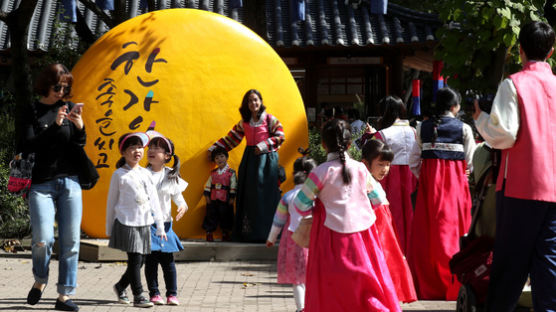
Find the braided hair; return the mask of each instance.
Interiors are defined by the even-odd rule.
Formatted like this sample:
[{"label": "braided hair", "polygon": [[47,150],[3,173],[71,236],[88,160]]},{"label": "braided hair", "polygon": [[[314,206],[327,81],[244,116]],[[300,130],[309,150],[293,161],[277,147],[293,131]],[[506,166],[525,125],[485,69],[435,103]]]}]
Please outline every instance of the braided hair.
[{"label": "braided hair", "polygon": [[316,161],[309,156],[310,149],[297,148],[300,153],[304,156],[296,159],[293,166],[294,172],[294,184],[300,184],[304,183],[309,174],[317,165]]},{"label": "braided hair", "polygon": [[438,133],[437,129],[441,122],[440,116],[445,112],[451,109],[451,107],[459,105],[461,101],[461,95],[455,90],[449,87],[445,87],[438,90],[436,96],[436,108],[434,113],[431,118],[433,125],[433,137],[431,142],[433,145],[438,137]]},{"label": "braided hair", "polygon": [[339,155],[339,159],[342,164],[342,175],[344,184],[349,184],[351,181],[351,174],[346,167],[346,162],[345,153],[350,145],[351,143],[351,133],[349,124],[345,121],[341,119],[333,119],[325,124],[323,127],[321,136],[328,152],[337,152]]}]

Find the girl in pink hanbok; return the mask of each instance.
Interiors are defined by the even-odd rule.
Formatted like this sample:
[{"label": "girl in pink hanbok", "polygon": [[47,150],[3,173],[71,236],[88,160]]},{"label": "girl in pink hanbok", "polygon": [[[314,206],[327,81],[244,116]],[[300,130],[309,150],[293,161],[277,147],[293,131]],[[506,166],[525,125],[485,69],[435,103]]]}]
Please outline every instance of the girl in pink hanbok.
[{"label": "girl in pink hanbok", "polygon": [[346,152],[351,142],[351,134],[349,124],[342,120],[335,119],[326,123],[322,130],[322,142],[324,149],[328,152],[327,161],[313,169],[294,200],[294,205],[301,215],[313,214],[306,282],[305,312],[401,311],[393,283],[387,266],[374,223],[376,218],[367,195],[372,191],[372,178],[364,164],[351,159]]},{"label": "girl in pink hanbok", "polygon": [[317,166],[316,161],[306,156],[297,159],[294,163],[294,179],[295,187],[291,190],[284,194],[277,207],[272,226],[266,243],[267,247],[273,246],[277,238],[278,234],[282,231],[278,254],[277,269],[277,280],[279,284],[292,284],[295,302],[296,302],[297,312],[303,311],[304,307],[306,270],[308,254],[308,249],[300,247],[291,239],[291,235],[295,232],[302,218],[293,205],[293,200],[301,188],[311,170]]}]

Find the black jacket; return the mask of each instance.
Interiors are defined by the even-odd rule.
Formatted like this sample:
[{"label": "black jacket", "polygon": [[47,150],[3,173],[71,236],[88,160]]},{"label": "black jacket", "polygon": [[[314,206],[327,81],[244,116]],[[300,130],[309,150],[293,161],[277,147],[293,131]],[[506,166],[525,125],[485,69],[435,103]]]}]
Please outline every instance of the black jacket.
[{"label": "black jacket", "polygon": [[57,178],[77,175],[79,163],[77,163],[76,148],[85,144],[86,138],[85,128],[78,130],[72,122],[67,119],[64,120],[61,126],[58,126],[55,121],[59,106],[68,105],[68,113],[75,103],[59,101],[52,105],[46,105],[39,102],[35,101],[29,112],[27,120],[25,124],[25,139],[24,150],[28,153],[35,152],[35,163],[32,175],[32,184],[42,183]]}]

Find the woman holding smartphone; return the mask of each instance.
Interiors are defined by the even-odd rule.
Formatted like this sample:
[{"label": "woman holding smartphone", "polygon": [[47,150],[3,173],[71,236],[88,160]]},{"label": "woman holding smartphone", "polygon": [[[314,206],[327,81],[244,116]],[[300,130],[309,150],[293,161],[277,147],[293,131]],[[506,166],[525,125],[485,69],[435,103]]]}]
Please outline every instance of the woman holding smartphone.
[{"label": "woman holding smartphone", "polygon": [[78,311],[78,307],[69,297],[75,293],[82,212],[82,203],[81,190],[77,174],[79,166],[74,147],[85,145],[86,136],[82,116],[82,104],[76,105],[70,101],[73,78],[69,70],[62,64],[50,64],[40,73],[33,88],[40,98],[30,105],[24,131],[25,138],[24,149],[25,153],[35,153],[35,163],[32,174],[32,183],[29,193],[29,204],[32,232],[32,253],[33,273],[35,281],[28,294],[27,303],[33,305],[39,301],[48,282],[49,265],[54,241],[54,222],[58,223],[59,259],[59,270],[57,286],[58,297],[54,309],[64,311]]}]

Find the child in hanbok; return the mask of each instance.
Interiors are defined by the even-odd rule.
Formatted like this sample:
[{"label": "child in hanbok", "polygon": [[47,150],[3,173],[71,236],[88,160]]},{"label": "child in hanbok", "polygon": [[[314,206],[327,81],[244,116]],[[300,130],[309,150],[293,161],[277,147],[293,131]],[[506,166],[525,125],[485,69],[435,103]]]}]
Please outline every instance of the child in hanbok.
[{"label": "child in hanbok", "polygon": [[399,97],[395,96],[387,96],[382,101],[385,107],[385,111],[381,121],[381,129],[374,134],[374,138],[380,139],[388,145],[394,153],[394,157],[388,175],[379,182],[383,187],[390,204],[389,208],[392,216],[394,228],[403,254],[407,252],[414,211],[411,196],[415,191],[417,186],[417,178],[421,161],[420,156],[420,149],[417,143],[415,128],[411,127],[406,117],[405,105]]},{"label": "child in hanbok", "polygon": [[381,247],[377,231],[373,226],[376,217],[370,203],[368,195],[372,190],[372,177],[363,163],[351,159],[346,152],[351,143],[351,133],[349,124],[343,120],[335,119],[326,123],[322,130],[322,145],[328,153],[326,162],[313,169],[294,200],[294,206],[303,217],[312,213],[313,220],[310,238],[309,255],[306,282],[305,312],[377,311],[401,311],[399,302]]},{"label": "child in hanbok", "polygon": [[297,159],[294,163],[294,179],[295,187],[291,190],[284,194],[277,207],[272,226],[266,243],[267,247],[273,246],[276,241],[278,234],[282,231],[278,254],[277,269],[277,280],[279,284],[292,284],[295,302],[296,302],[297,312],[303,311],[304,307],[305,293],[306,268],[308,255],[308,250],[299,246],[290,238],[297,228],[302,218],[293,206],[293,200],[301,188],[311,170],[317,166],[316,161],[306,156]]},{"label": "child in hanbok", "polygon": [[388,174],[390,169],[391,163],[394,158],[394,152],[382,141],[373,139],[366,142],[362,149],[362,161],[372,175],[372,181],[373,189],[370,195],[370,201],[376,215],[376,221],[374,225],[378,232],[381,244],[390,273],[396,289],[399,300],[406,303],[416,301],[417,297],[412,276],[406,260],[402,252],[393,226],[391,214],[386,194],[379,182],[385,178]]},{"label": "child in hanbok", "polygon": [[422,162],[419,177],[419,185],[407,258],[414,278],[419,299],[438,300],[456,300],[460,285],[450,271],[449,261],[454,254],[460,250],[459,239],[468,231],[471,220],[471,202],[467,174],[472,169],[471,162],[476,143],[470,126],[457,119],[456,115],[460,109],[461,96],[452,88],[442,88],[437,93],[436,109],[437,113],[417,126],[417,136],[421,151]]}]

